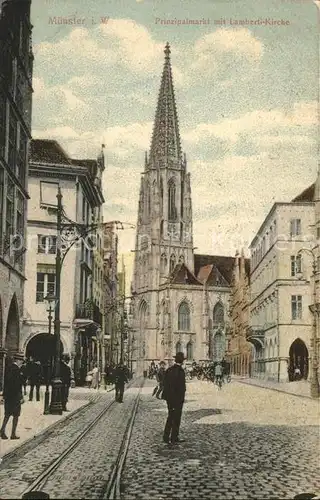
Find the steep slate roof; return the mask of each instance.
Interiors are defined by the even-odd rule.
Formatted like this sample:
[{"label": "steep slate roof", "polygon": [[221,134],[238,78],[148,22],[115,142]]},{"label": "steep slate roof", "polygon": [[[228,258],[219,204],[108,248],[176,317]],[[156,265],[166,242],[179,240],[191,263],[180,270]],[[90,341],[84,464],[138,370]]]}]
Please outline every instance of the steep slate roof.
[{"label": "steep slate roof", "polygon": [[315,187],[315,183],[312,184],[312,185],[305,189],[305,190],[292,200],[292,202],[304,202],[302,201],[310,202],[314,201]]},{"label": "steep slate roof", "polygon": [[[195,275],[198,276],[201,268],[210,265],[214,265],[219,271],[228,284],[230,284],[232,279],[233,270],[235,259],[234,257],[224,256],[218,256],[206,255],[194,254],[194,261]],[[205,274],[205,271],[201,271],[201,275]]]},{"label": "steep slate roof", "polygon": [[171,283],[172,284],[177,284],[202,285],[202,284],[193,274],[186,266],[184,263],[181,263],[176,266],[173,271],[171,275],[172,276]]},{"label": "steep slate roof", "polygon": [[72,165],[72,162],[70,158],[57,141],[48,139],[32,139],[30,145],[30,149],[29,158],[31,162],[40,162],[56,164]]}]

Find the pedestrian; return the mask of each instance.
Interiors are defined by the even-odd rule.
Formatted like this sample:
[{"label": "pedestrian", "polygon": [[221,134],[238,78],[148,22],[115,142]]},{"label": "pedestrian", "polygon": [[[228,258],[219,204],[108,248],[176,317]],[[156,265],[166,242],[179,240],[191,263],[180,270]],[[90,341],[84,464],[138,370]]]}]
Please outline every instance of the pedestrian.
[{"label": "pedestrian", "polygon": [[33,397],[34,387],[36,387],[36,400],[40,402],[40,387],[41,383],[42,373],[41,363],[38,361],[34,361],[34,360],[31,356],[30,361],[28,367],[28,376],[30,385],[29,400],[29,401],[33,401]]},{"label": "pedestrian", "polygon": [[125,383],[128,382],[127,373],[126,375],[126,370],[122,362],[120,362],[116,369],[114,374],[115,378],[115,400],[120,403],[123,403],[123,398]]},{"label": "pedestrian", "polygon": [[94,366],[92,370],[92,387],[93,389],[97,389],[99,386],[99,371],[97,365],[98,364],[94,364]]},{"label": "pedestrian", "polygon": [[85,380],[88,388],[91,388],[92,382],[92,371],[90,370],[89,372],[88,370]]},{"label": "pedestrian", "polygon": [[158,399],[161,399],[161,394],[163,391],[163,386],[165,373],[166,371],[165,367],[165,363],[166,362],[162,361],[160,362],[160,366],[156,376],[157,376],[157,380],[158,384],[157,389],[155,395]]},{"label": "pedestrian", "polygon": [[60,372],[62,384],[61,396],[62,404],[62,410],[66,412],[69,411],[67,408],[68,399],[70,386],[71,384],[71,369],[69,365],[70,360],[70,356],[68,354],[64,355],[63,355],[61,360],[60,367]]},{"label": "pedestrian", "polygon": [[6,427],[12,415],[12,426],[11,439],[19,439],[16,433],[19,417],[21,413],[21,405],[23,401],[22,388],[23,379],[21,372],[22,359],[18,356],[7,360],[5,371],[4,380],[3,396],[4,402],[4,417],[0,432],[1,439],[8,439],[6,432]]},{"label": "pedestrian", "polygon": [[27,394],[27,390],[28,372],[28,366],[27,359],[24,359],[21,368],[21,373],[22,379],[23,393],[26,397]]},{"label": "pedestrian", "polygon": [[214,373],[215,375],[215,382],[218,384],[222,382],[222,377],[223,373],[222,366],[219,362],[215,365]]},{"label": "pedestrian", "polygon": [[166,370],[164,378],[162,398],[167,402],[168,414],[163,436],[163,442],[175,444],[185,441],[179,438],[179,434],[182,411],[185,398],[186,387],[185,376],[185,372],[182,366],[185,359],[183,352],[178,352],[175,356],[175,364],[171,366]]}]

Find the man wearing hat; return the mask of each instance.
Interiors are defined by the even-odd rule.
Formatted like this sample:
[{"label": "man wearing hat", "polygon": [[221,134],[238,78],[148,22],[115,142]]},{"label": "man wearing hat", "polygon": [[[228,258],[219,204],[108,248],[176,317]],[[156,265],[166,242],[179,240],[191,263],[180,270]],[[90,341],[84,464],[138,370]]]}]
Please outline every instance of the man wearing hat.
[{"label": "man wearing hat", "polygon": [[6,427],[11,416],[13,417],[11,439],[20,439],[16,434],[16,431],[19,417],[21,412],[21,403],[23,399],[22,390],[22,386],[23,378],[21,372],[21,367],[23,360],[23,356],[17,354],[7,359],[5,370],[3,395],[4,401],[4,417],[0,433],[0,439],[8,439],[6,432]]},{"label": "man wearing hat", "polygon": [[186,388],[185,373],[182,365],[185,359],[183,352],[178,352],[175,357],[175,364],[166,370],[163,385],[163,393],[162,398],[167,401],[168,411],[168,415],[163,436],[163,441],[166,443],[176,444],[184,441],[179,438],[179,431],[183,405],[185,397]]}]

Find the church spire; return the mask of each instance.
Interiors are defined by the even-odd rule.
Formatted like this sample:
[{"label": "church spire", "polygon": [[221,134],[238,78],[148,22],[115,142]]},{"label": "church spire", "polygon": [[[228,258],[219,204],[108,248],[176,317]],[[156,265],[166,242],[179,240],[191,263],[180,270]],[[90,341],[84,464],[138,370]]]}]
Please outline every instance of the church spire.
[{"label": "church spire", "polygon": [[156,163],[171,159],[171,160],[181,162],[181,148],[178,121],[175,100],[171,66],[170,55],[170,47],[168,42],[164,49],[165,59],[160,88],[151,144],[150,155],[150,160]]}]

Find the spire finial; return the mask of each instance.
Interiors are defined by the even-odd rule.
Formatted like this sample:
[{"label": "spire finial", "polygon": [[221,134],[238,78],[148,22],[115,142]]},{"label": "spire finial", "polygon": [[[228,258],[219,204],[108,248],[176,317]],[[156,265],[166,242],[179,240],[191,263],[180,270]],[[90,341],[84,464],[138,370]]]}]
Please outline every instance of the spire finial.
[{"label": "spire finial", "polygon": [[171,54],[170,47],[170,46],[168,42],[167,41],[164,52],[165,54],[166,59],[169,59],[170,57],[170,52]]}]

